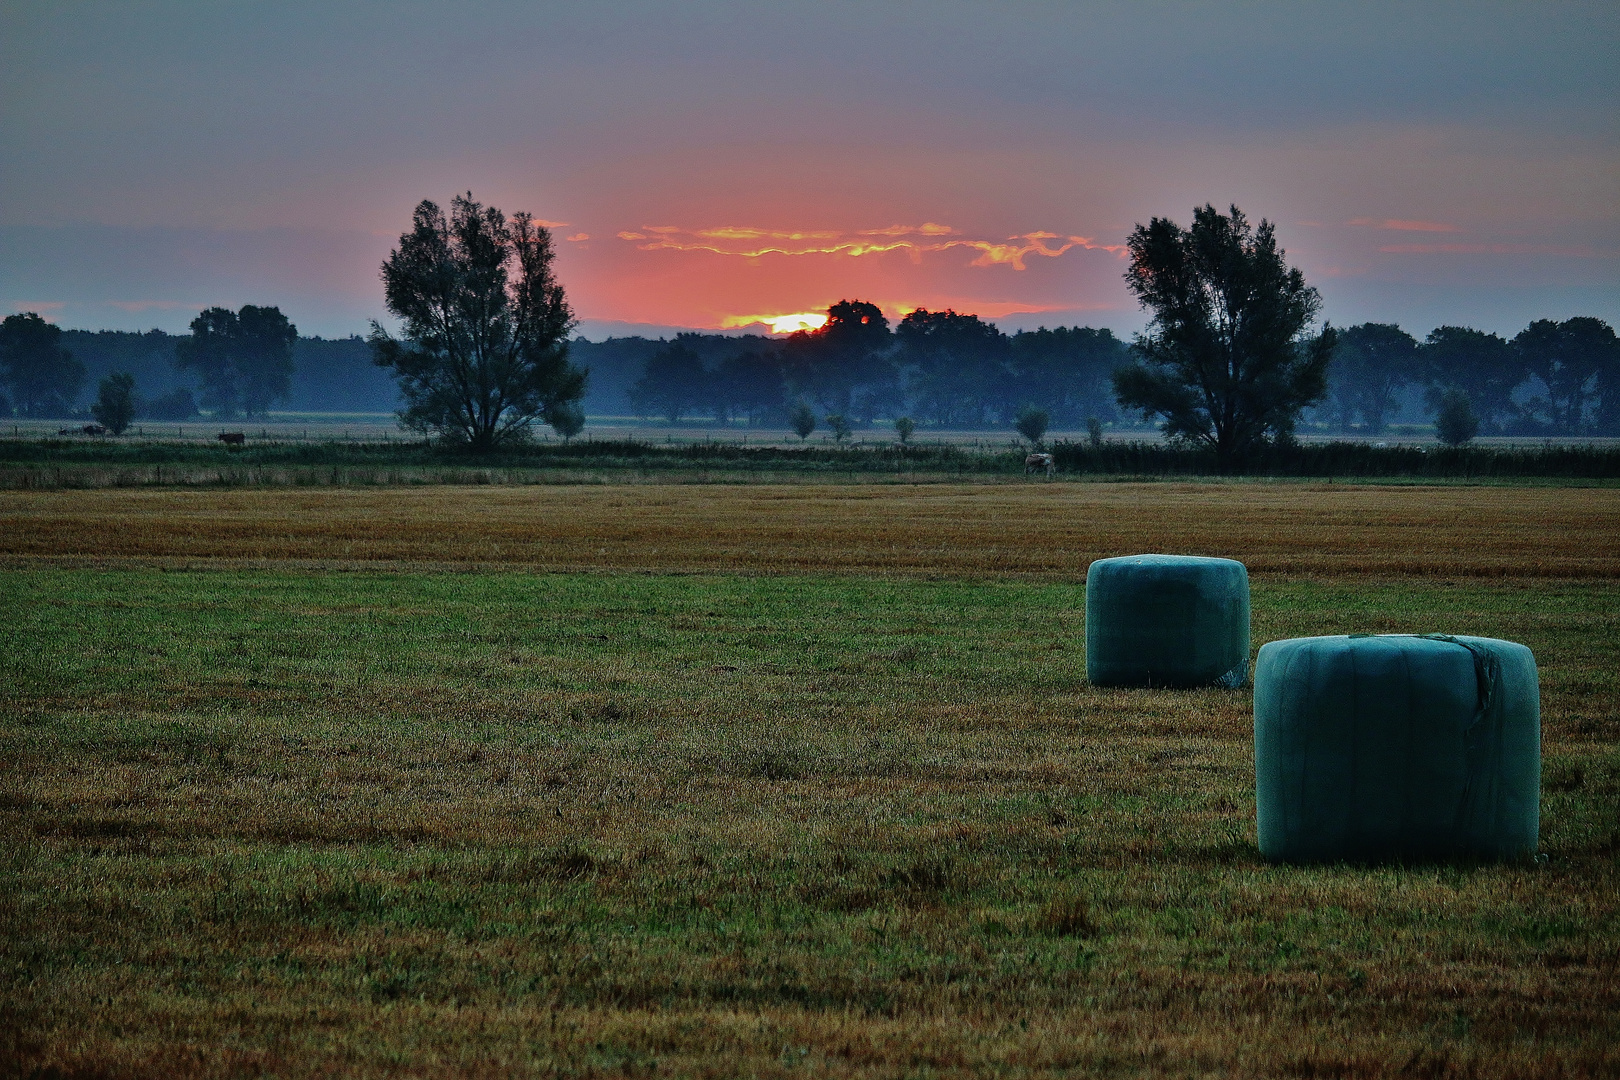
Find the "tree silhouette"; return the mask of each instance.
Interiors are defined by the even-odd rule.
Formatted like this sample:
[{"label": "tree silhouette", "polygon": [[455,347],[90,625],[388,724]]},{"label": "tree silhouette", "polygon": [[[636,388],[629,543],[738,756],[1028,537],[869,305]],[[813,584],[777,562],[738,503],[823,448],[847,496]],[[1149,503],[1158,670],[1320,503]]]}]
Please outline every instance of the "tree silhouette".
[{"label": "tree silhouette", "polygon": [[1148,332],[1133,345],[1138,360],[1114,373],[1114,387],[1121,406],[1162,418],[1162,430],[1170,439],[1209,445],[1225,467],[1269,441],[1291,440],[1300,410],[1325,396],[1325,375],[1337,336],[1330,326],[1314,337],[1306,334],[1321,302],[1300,271],[1287,265],[1270,222],[1263,220],[1255,230],[1235,205],[1224,216],[1208,205],[1195,211],[1192,225],[1186,231],[1165,217],[1135,228],[1129,240],[1130,262],[1126,284],[1152,314]]},{"label": "tree silhouette", "polygon": [[1050,411],[1053,422],[1061,426],[1074,425],[1089,416],[1114,417],[1112,372],[1131,360],[1125,345],[1107,329],[1061,327],[1054,329],[1041,328],[1034,331],[1022,331],[1010,337],[1008,358],[1009,376],[994,398],[1006,416],[1013,411],[1007,407],[1015,403],[1039,401]]},{"label": "tree silhouette", "polygon": [[1376,434],[1386,430],[1388,415],[1395,410],[1397,395],[1402,388],[1421,379],[1417,341],[1395,324],[1366,323],[1339,331],[1330,373],[1334,411],[1341,430],[1349,431],[1358,416],[1366,433]]},{"label": "tree silhouette", "polygon": [[1492,430],[1501,432],[1520,414],[1511,394],[1525,379],[1526,373],[1523,362],[1508,341],[1495,334],[1458,326],[1440,326],[1427,335],[1420,353],[1420,367],[1428,387],[1425,397],[1429,409],[1438,412],[1446,390],[1454,390],[1466,395],[1478,420]]},{"label": "tree silhouette", "polygon": [[792,428],[802,441],[807,440],[809,436],[816,429],[816,417],[814,409],[805,401],[801,399],[794,406],[790,414],[790,423]]},{"label": "tree silhouette", "polygon": [[1592,317],[1575,317],[1561,323],[1547,319],[1532,322],[1514,338],[1512,345],[1528,371],[1540,380],[1544,390],[1527,403],[1528,411],[1540,417],[1554,432],[1567,435],[1589,434],[1599,421],[1599,397],[1605,385],[1613,387],[1620,368],[1620,342],[1607,323]]},{"label": "tree silhouette", "polygon": [[0,376],[11,390],[18,412],[28,416],[65,416],[69,414],[85,377],[84,367],[60,343],[62,332],[57,325],[46,322],[39,314],[30,312],[7,316],[0,324]]},{"label": "tree silhouette", "polygon": [[631,401],[642,416],[662,415],[670,424],[675,424],[681,416],[711,397],[708,374],[698,353],[682,340],[687,335],[679,335],[675,341],[650,358],[643,373],[631,389]]},{"label": "tree silhouette", "polygon": [[877,305],[864,301],[842,300],[828,308],[828,321],[817,330],[796,332],[782,345],[783,373],[790,393],[817,401],[825,411],[847,415],[856,414],[868,419],[883,407],[899,401],[898,377],[888,354],[892,342],[887,320]]},{"label": "tree silhouette", "polygon": [[546,419],[555,432],[563,438],[566,443],[579,434],[585,427],[586,418],[582,407],[576,402],[561,402],[546,414]]},{"label": "tree silhouette", "polygon": [[563,405],[583,398],[586,372],[569,364],[567,336],[575,323],[563,289],[553,273],[554,251],[550,232],[525,211],[509,219],[497,208],[481,206],[470,193],[454,198],[449,218],[430,200],[417,205],[412,227],[382,267],[387,307],[404,324],[402,338],[397,340],[374,321],[370,338],[376,364],[393,370],[407,405],[398,415],[405,426],[483,451],[529,434],[532,424]]},{"label": "tree silhouette", "polygon": [[1472,440],[1479,430],[1480,421],[1471,404],[1468,395],[1460,390],[1452,388],[1440,392],[1435,426],[1437,436],[1442,443],[1449,446],[1461,446]]},{"label": "tree silhouette", "polygon": [[216,418],[227,419],[242,413],[261,416],[274,401],[289,394],[293,369],[292,348],[297,339],[296,327],[277,308],[246,305],[235,313],[219,306],[204,310],[190,324],[191,335],[175,343],[176,367],[196,372],[201,383],[202,403]]},{"label": "tree silhouette", "polygon": [[1016,428],[1033,446],[1038,447],[1046,432],[1049,424],[1049,414],[1044,410],[1029,405],[1019,411],[1016,421]]},{"label": "tree silhouette", "polygon": [[92,416],[114,435],[121,435],[130,425],[136,410],[133,390],[135,381],[131,373],[115,372],[100,380],[98,399],[91,407]]},{"label": "tree silhouette", "polygon": [[722,360],[709,382],[712,401],[717,416],[728,418],[734,414],[745,416],[750,426],[764,422],[767,417],[781,418],[785,407],[785,397],[781,363],[775,353],[768,350],[753,350],[736,354]]},{"label": "tree silhouette", "polygon": [[293,347],[297,340],[297,329],[278,308],[246,305],[238,311],[236,365],[242,409],[249,415],[264,415],[274,401],[286,397],[290,391],[293,369]]},{"label": "tree silhouette", "polygon": [[920,413],[941,425],[974,427],[986,424],[1008,382],[1009,339],[999,329],[970,314],[958,314],[953,309],[934,313],[920,307],[903,318],[896,331],[900,362],[908,369]]}]

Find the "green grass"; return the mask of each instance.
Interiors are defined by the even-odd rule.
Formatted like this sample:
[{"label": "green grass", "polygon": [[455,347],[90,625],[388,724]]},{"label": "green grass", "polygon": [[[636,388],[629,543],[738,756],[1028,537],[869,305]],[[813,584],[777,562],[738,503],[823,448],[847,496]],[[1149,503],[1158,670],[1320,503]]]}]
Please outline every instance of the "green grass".
[{"label": "green grass", "polygon": [[0,836],[0,1061],[76,1074],[569,1073],[1288,1075],[1614,1075],[1620,1068],[1620,879],[1619,583],[1256,579],[1255,640],[1346,630],[1465,631],[1525,641],[1540,662],[1546,718],[1542,863],[1504,866],[1272,867],[1256,854],[1248,692],[1108,691],[1085,684],[1080,584],[797,577],[10,570],[0,575]]}]

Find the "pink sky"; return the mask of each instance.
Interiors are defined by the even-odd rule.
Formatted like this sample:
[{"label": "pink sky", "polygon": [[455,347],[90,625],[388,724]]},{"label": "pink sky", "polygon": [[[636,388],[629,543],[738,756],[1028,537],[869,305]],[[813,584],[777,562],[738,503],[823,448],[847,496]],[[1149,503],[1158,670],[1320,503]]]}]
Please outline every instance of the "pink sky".
[{"label": "pink sky", "polygon": [[1119,247],[1134,224],[1210,202],[1271,219],[1335,322],[1397,321],[1420,333],[1447,321],[1512,332],[1534,317],[1620,316],[1619,18],[1613,5],[1246,5],[1230,8],[941,3],[922,5],[601,4],[579,9],[493,2],[405,11],[392,4],[338,3],[200,10],[185,4],[85,12],[55,4],[7,5],[0,26],[0,307],[49,311],[65,325],[181,328],[202,305],[275,302],[308,333],[356,333],[383,313],[377,267],[423,197],[445,202],[458,191],[559,223],[560,271],[588,334],[630,327],[721,327],[742,317],[816,310],[844,297],[874,300],[895,315],[916,306],[974,311],[1012,325],[1091,323],[1129,332],[1142,318],[1122,286]]}]

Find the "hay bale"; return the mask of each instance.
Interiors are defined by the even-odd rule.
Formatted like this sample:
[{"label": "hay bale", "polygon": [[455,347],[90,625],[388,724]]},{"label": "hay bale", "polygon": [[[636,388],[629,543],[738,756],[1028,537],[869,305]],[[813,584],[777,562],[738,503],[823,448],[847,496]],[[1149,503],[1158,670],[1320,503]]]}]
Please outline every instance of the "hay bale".
[{"label": "hay bale", "polygon": [[1247,678],[1249,643],[1249,586],[1246,568],[1235,560],[1188,556],[1140,555],[1093,561],[1088,570],[1086,588],[1086,648],[1088,681],[1101,686],[1241,686]]},{"label": "hay bale", "polygon": [[1354,635],[1280,640],[1261,647],[1255,669],[1256,780],[1259,846],[1263,855],[1274,860],[1367,862],[1469,858],[1506,859],[1534,854],[1538,842],[1540,778],[1540,706],[1537,670],[1532,652],[1521,644],[1488,638],[1438,636]]}]

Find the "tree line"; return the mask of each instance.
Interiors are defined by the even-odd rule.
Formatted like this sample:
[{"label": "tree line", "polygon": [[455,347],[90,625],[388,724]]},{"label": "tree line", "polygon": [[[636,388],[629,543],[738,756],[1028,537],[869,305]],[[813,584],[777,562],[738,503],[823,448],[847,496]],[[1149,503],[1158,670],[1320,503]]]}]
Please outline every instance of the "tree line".
[{"label": "tree line", "polygon": [[[1442,325],[1420,342],[1395,325],[1368,323],[1342,330],[1316,322],[1321,297],[1286,260],[1269,221],[1254,227],[1235,205],[1225,215],[1208,205],[1195,209],[1189,228],[1159,217],[1131,232],[1126,282],[1151,318],[1129,347],[1106,330],[1062,327],[1008,335],[972,314],[917,309],[893,326],[874,303],[845,299],[829,307],[825,325],[775,342],[753,337],[717,351],[714,336],[680,335],[648,352],[629,393],[637,411],[672,421],[694,415],[792,426],[804,438],[823,420],[840,438],[856,425],[889,418],[907,436],[918,420],[944,427],[1014,426],[1036,443],[1049,425],[1086,422],[1096,440],[1103,420],[1122,415],[1156,423],[1169,440],[1210,449],[1227,465],[1264,447],[1290,444],[1307,408],[1345,431],[1382,432],[1402,395],[1420,386],[1443,441],[1462,444],[1478,434],[1620,435],[1620,343],[1607,323],[1591,317],[1535,321],[1512,339],[1468,328]],[[527,435],[538,421],[569,437],[581,430],[588,371],[570,357],[574,315],[554,271],[552,235],[531,215],[482,206],[467,194],[453,200],[449,214],[425,200],[383,267],[386,306],[403,324],[398,338],[374,322],[367,344],[374,364],[392,374],[404,403],[399,419],[412,429],[482,451]],[[260,415],[289,391],[297,330],[276,307],[204,310],[174,347],[174,365],[198,379],[201,401],[175,398],[174,414],[206,409],[216,418]],[[0,323],[0,379],[15,401],[0,399],[0,414],[63,415],[79,392],[85,368],[61,342],[63,332],[34,312]],[[95,411],[123,424],[135,413],[133,377],[114,371],[102,381]]]},{"label": "tree line", "polygon": [[205,380],[198,365],[181,363],[181,355],[192,349],[197,332],[176,335],[156,329],[144,332],[71,330],[54,326],[33,313],[9,317],[0,327],[0,417],[81,418],[88,412],[82,402],[87,390],[93,403],[100,401],[98,382],[114,377],[127,383],[133,419],[175,422],[198,419],[205,407],[213,419],[225,420],[262,416],[267,409],[276,406],[314,411],[378,412],[396,408],[399,394],[393,379],[374,365],[371,350],[363,338],[298,337],[292,344],[291,372],[287,378],[285,358],[246,350],[234,357],[220,347],[218,329],[229,311],[214,309],[193,320],[213,346]]},{"label": "tree line", "polygon": [[[217,307],[204,310],[190,324],[191,334],[173,342],[173,366],[195,376],[200,387],[200,402],[187,387],[150,401],[139,398],[132,373],[114,370],[101,380],[91,413],[114,434],[121,434],[137,415],[163,420],[187,420],[206,408],[215,419],[228,420],[241,416],[261,416],[290,390],[296,329],[278,308],[247,305],[236,312]],[[0,411],[33,417],[68,417],[85,379],[85,365],[62,345],[63,331],[34,312],[7,316],[0,324],[0,375],[16,402],[0,400]]]},{"label": "tree line", "polygon": [[774,342],[756,338],[713,363],[704,363],[708,336],[683,333],[648,358],[629,395],[638,414],[675,421],[697,415],[780,427],[800,405],[859,424],[906,417],[941,427],[991,427],[1011,424],[1020,411],[1038,404],[1058,423],[1082,423],[1089,417],[1114,417],[1110,375],[1127,358],[1126,347],[1108,330],[1062,327],[1008,335],[972,314],[919,309],[905,316],[892,330],[880,309],[869,302],[846,300],[830,306],[824,326]]},{"label": "tree line", "polygon": [[[905,317],[893,333],[850,334],[839,344],[849,311],[871,306],[845,300],[829,311],[828,329],[798,333],[783,341],[684,332],[666,343],[617,338],[594,348],[640,351],[627,398],[638,415],[670,421],[704,418],[784,427],[798,402],[860,423],[905,417],[944,428],[1006,428],[1029,406],[1047,411],[1053,426],[1079,428],[1092,418],[1107,422],[1127,418],[1138,410],[1120,407],[1112,376],[1137,355],[1105,329],[1058,327],[1008,335],[973,315],[920,311]],[[1462,407],[1480,434],[1532,436],[1620,435],[1620,368],[1613,329],[1597,318],[1577,317],[1565,321],[1537,320],[1511,339],[1463,326],[1439,326],[1421,341],[1394,324],[1367,323],[1336,330],[1310,420],[1342,433],[1375,436],[1385,433],[1410,394],[1418,391],[1431,417]]]},{"label": "tree line", "polygon": [[1575,317],[1564,321],[1536,320],[1511,339],[1466,327],[1441,325],[1420,341],[1394,324],[1365,323],[1339,332],[1330,375],[1330,393],[1321,408],[1338,431],[1377,434],[1386,430],[1404,392],[1421,388],[1428,409],[1440,418],[1461,413],[1462,429],[1501,435],[1620,435],[1620,353],[1612,327],[1595,317]]}]

